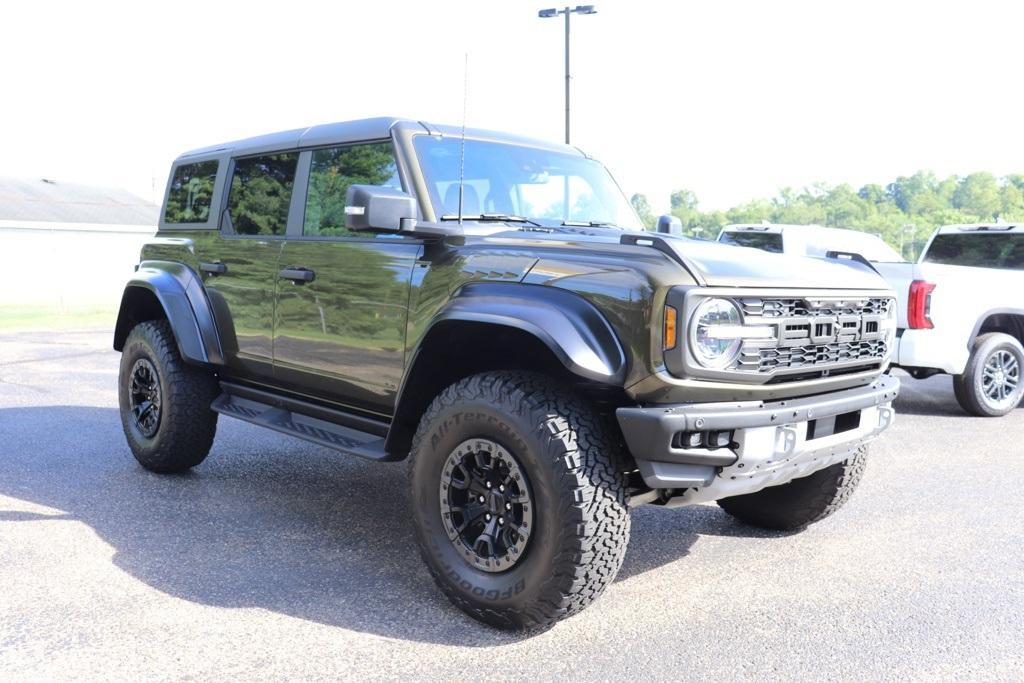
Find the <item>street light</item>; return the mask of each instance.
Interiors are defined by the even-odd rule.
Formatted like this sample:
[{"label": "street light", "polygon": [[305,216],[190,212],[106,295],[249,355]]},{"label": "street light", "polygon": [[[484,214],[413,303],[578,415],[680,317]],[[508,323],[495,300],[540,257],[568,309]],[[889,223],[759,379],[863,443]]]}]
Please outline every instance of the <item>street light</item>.
[{"label": "street light", "polygon": [[570,144],[570,25],[570,17],[572,13],[583,14],[596,14],[597,12],[593,5],[579,5],[573,8],[568,6],[563,9],[551,8],[538,11],[538,17],[543,18],[554,18],[561,14],[565,15],[565,143]]}]

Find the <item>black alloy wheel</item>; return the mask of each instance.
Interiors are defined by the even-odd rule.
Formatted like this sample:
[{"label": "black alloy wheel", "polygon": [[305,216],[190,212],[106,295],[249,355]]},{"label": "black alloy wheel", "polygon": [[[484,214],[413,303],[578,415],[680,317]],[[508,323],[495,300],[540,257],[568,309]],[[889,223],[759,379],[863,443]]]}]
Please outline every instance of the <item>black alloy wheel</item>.
[{"label": "black alloy wheel", "polygon": [[513,567],[524,554],[533,526],[533,507],[527,479],[519,464],[509,451],[494,441],[487,439],[475,438],[464,441],[450,453],[443,468],[439,492],[443,522],[449,539],[470,564],[484,572],[501,572]]},{"label": "black alloy wheel", "polygon": [[130,375],[129,398],[130,411],[135,424],[142,435],[148,438],[155,436],[160,426],[161,414],[161,393],[159,377],[153,364],[146,358],[139,358],[132,367]]}]

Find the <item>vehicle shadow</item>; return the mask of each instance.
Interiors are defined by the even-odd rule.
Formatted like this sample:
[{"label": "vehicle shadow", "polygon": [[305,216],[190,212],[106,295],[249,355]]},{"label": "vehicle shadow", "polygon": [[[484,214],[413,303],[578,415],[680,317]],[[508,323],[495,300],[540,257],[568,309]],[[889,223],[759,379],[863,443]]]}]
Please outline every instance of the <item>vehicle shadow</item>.
[{"label": "vehicle shadow", "polygon": [[[55,509],[56,516],[0,509],[0,524],[60,519],[83,521],[114,549],[113,563],[134,577],[167,594],[203,604],[222,607],[258,607],[302,619],[395,638],[469,646],[498,645],[517,641],[522,637],[485,628],[453,608],[435,587],[417,552],[412,535],[404,463],[382,464],[335,457],[331,452],[229,420],[220,420],[218,438],[208,460],[189,474],[166,476],[151,474],[135,464],[124,442],[116,409],[60,406],[0,409],[0,494]],[[755,535],[762,533],[734,522],[717,508],[698,507],[685,510],[639,509],[633,512],[631,545],[619,579],[635,576],[683,558],[699,535]]]}]

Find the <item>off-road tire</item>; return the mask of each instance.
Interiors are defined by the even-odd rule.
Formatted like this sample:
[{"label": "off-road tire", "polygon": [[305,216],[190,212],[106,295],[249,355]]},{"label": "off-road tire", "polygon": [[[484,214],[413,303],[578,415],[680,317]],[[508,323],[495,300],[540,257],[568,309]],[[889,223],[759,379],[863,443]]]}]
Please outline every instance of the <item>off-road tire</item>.
[{"label": "off-road tire", "polygon": [[867,446],[862,446],[856,453],[846,460],[785,484],[766,488],[754,493],[720,499],[718,503],[723,510],[746,524],[769,529],[790,531],[799,530],[830,515],[846,503],[861,479],[866,464]]},{"label": "off-road tire", "polygon": [[[218,393],[218,383],[212,373],[185,363],[180,356],[170,325],[165,319],[140,323],[129,333],[122,351],[119,382],[119,400],[122,425],[132,454],[145,469],[160,473],[172,473],[184,471],[201,463],[209,452],[216,432],[217,414],[209,408]],[[133,418],[130,405],[130,374],[138,359],[146,359],[155,368],[161,396],[161,414],[155,434],[146,437]]]},{"label": "off-road tire", "polygon": [[[412,443],[409,465],[415,532],[421,555],[439,587],[455,605],[476,619],[496,627],[514,630],[542,630],[590,605],[613,580],[622,564],[629,536],[630,521],[620,460],[621,446],[610,423],[577,395],[562,389],[542,374],[503,371],[475,375],[453,384],[436,397],[423,416]],[[473,438],[491,439],[513,454],[530,484],[534,513],[533,532],[519,560],[508,569],[496,573],[482,571],[467,561],[449,538],[442,523],[439,490],[444,462],[457,445]]]},{"label": "off-road tire", "polygon": [[986,333],[975,340],[964,374],[954,376],[953,383],[955,397],[963,410],[972,415],[982,417],[998,417],[1006,415],[1021,404],[1021,399],[1024,394],[1024,380],[1019,383],[1015,398],[1008,400],[1003,405],[993,405],[984,392],[984,376],[986,363],[997,351],[1005,351],[1016,356],[1019,369],[1024,369],[1024,348],[1018,340],[1009,335],[1001,333]]}]

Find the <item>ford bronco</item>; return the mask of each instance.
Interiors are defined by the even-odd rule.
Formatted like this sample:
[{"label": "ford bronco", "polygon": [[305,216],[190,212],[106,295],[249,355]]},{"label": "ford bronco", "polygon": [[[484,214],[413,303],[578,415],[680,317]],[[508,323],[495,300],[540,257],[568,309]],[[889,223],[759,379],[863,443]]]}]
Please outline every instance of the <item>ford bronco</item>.
[{"label": "ford bronco", "polygon": [[178,472],[200,465],[211,448],[219,414],[296,436],[345,455],[384,461],[408,459],[414,532],[424,561],[445,595],[473,617],[498,627],[536,630],[583,609],[607,587],[621,566],[630,532],[629,506],[649,504],[673,507],[714,501],[741,522],[776,529],[799,529],[830,514],[847,500],[865,467],[866,444],[892,424],[898,381],[888,375],[897,315],[892,291],[875,272],[859,263],[778,255],[647,232],[604,166],[574,147],[389,117],[311,127],[201,149],[181,155],[172,165],[158,230],[123,293],[112,345],[121,352],[119,399],[125,436],[139,464],[158,473]]}]

